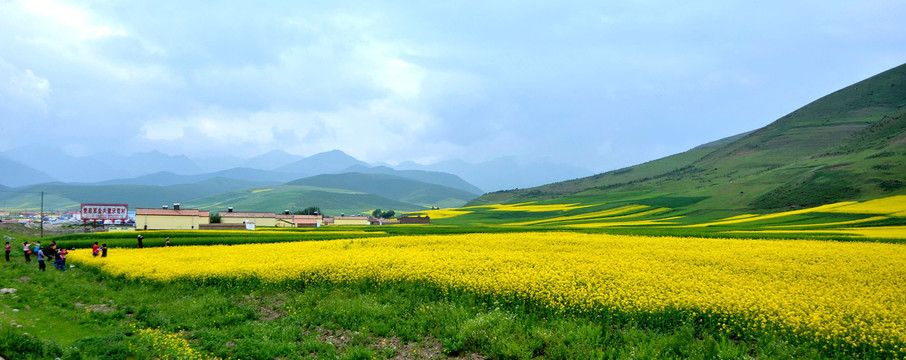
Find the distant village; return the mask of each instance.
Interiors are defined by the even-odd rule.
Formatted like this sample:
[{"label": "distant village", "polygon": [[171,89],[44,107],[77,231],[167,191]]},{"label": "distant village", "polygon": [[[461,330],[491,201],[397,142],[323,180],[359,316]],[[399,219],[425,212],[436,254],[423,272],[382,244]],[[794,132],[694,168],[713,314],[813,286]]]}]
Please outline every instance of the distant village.
[{"label": "distant village", "polygon": [[158,208],[136,208],[132,214],[125,204],[81,204],[80,210],[58,213],[44,213],[29,211],[23,211],[16,215],[0,210],[0,218],[4,222],[15,222],[27,224],[41,223],[90,226],[94,229],[99,228],[114,231],[155,230],[254,230],[258,227],[299,228],[311,228],[325,226],[343,226],[356,225],[360,226],[404,224],[430,224],[430,216],[410,216],[404,215],[395,219],[363,215],[355,215],[325,216],[321,214],[307,215],[293,214],[287,209],[283,213],[267,212],[241,212],[229,207],[227,211],[220,211],[215,218],[220,222],[212,222],[211,212],[197,209],[183,209],[178,202],[171,206],[165,205]]}]

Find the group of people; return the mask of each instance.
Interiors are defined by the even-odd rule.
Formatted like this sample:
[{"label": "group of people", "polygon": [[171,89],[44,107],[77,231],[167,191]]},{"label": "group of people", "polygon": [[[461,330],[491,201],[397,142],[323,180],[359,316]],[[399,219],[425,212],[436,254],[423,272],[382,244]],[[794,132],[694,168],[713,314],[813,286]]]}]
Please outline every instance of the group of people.
[{"label": "group of people", "polygon": [[[52,256],[54,263],[55,270],[66,271],[66,264],[65,266],[66,255],[70,252],[64,248],[58,248],[55,240],[51,244],[49,249],[46,253],[39,240],[33,245],[28,242],[23,242],[23,251],[26,263],[31,263],[33,254],[38,264],[39,271],[46,271],[46,259]],[[93,256],[107,257],[107,244],[99,246],[96,241],[92,248]],[[6,241],[6,261],[10,261],[9,256],[11,249],[10,243]]]},{"label": "group of people", "polygon": [[[70,252],[63,248],[58,248],[56,242],[52,242],[49,251],[45,252],[41,245],[40,241],[36,241],[34,245],[27,242],[23,242],[23,251],[26,263],[30,263],[33,254],[38,262],[39,270],[45,271],[46,267],[46,258],[52,257],[54,261],[54,266],[56,270],[66,271],[65,263],[66,255]],[[99,245],[96,241],[92,247],[92,255],[95,256],[107,257],[107,244]],[[5,245],[6,262],[10,261],[11,244],[8,240]],[[143,235],[138,234],[138,247],[143,248]],[[164,246],[170,246],[170,238],[167,236]]]}]

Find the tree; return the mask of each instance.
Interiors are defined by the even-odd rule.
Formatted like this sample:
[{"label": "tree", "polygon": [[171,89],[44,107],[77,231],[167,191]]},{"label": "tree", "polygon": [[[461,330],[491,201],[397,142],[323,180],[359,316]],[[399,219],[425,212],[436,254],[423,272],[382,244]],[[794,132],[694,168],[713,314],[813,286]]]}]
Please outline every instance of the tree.
[{"label": "tree", "polygon": [[319,207],[314,206],[310,206],[302,210],[297,210],[293,213],[299,215],[315,215],[322,214],[319,208]]},{"label": "tree", "polygon": [[372,213],[372,217],[377,218],[382,218],[386,219],[387,218],[391,218],[395,215],[395,211],[391,210],[389,210],[386,212],[384,212],[380,209],[375,209]]},{"label": "tree", "polygon": [[212,211],[209,216],[209,223],[214,224],[221,223],[221,217],[219,214]]}]

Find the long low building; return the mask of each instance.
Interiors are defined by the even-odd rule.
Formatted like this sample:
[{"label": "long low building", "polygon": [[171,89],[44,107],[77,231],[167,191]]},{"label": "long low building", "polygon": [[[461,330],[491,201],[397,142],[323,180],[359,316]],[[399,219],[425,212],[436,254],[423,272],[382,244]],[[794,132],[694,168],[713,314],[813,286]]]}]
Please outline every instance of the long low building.
[{"label": "long low building", "polygon": [[369,216],[352,215],[354,216],[337,216],[333,217],[333,225],[370,225]]},{"label": "long low building", "polygon": [[178,203],[173,209],[164,208],[156,209],[142,209],[140,208],[135,210],[135,222],[137,230],[192,230],[199,229],[200,225],[209,223],[209,212],[196,209],[179,209]]},{"label": "long low building", "polygon": [[277,215],[277,227],[319,227],[323,225],[323,215],[309,215],[287,214]]},{"label": "long low building", "polygon": [[219,214],[221,223],[226,224],[243,224],[254,223],[256,227],[319,227],[323,225],[323,215],[318,215],[278,214],[271,212],[235,212],[231,209],[225,212],[221,211]]},{"label": "long low building", "polygon": [[280,226],[277,223],[277,219],[274,212],[245,212],[221,211],[219,214],[221,223],[226,224],[242,224],[253,223],[257,226],[268,227]]}]

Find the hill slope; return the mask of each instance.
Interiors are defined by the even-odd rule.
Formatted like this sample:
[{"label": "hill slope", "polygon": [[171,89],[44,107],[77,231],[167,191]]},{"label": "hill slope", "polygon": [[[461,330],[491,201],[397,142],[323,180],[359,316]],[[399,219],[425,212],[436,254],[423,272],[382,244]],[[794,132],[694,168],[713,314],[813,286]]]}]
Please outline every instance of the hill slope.
[{"label": "hill slope", "polygon": [[283,185],[269,188],[239,190],[192,200],[184,203],[187,208],[197,208],[214,211],[221,211],[231,206],[238,211],[273,212],[280,212],[284,210],[298,210],[313,206],[319,207],[324,215],[356,214],[380,208],[386,210],[412,211],[423,210],[424,207],[381,197],[376,195],[340,189],[306,186]]},{"label": "hill slope", "polygon": [[463,205],[470,200],[476,198],[475,194],[460,190],[433,184],[418,181],[394,175],[353,173],[319,175],[297,180],[287,183],[289,185],[344,189],[377,195],[386,198],[406,203],[427,206],[454,207]]},{"label": "hill slope", "polygon": [[636,196],[695,199],[691,210],[729,210],[772,209],[817,205],[846,200],[861,200],[906,193],[903,181],[906,169],[903,159],[906,154],[906,65],[901,65],[817,100],[758,130],[698,147],[689,151],[643,164],[585,178],[521,190],[500,192],[485,195],[469,204],[506,203],[558,198],[562,199],[598,202],[632,193]]},{"label": "hill slope", "polygon": [[398,170],[385,166],[366,167],[366,166],[357,165],[346,169],[342,173],[384,174],[397,176],[423,182],[447,187],[464,191],[478,196],[484,193],[482,190],[460,178],[459,176],[448,173],[434,171],[412,170]]}]

